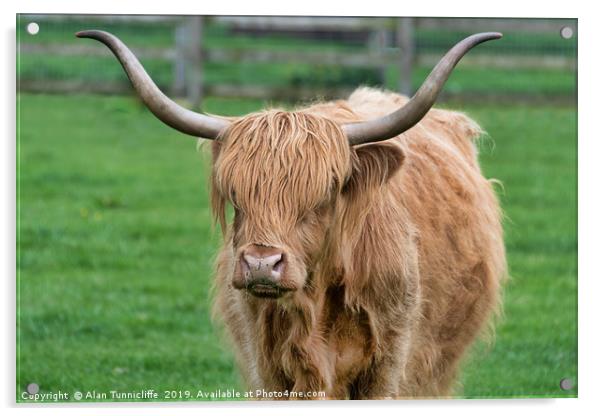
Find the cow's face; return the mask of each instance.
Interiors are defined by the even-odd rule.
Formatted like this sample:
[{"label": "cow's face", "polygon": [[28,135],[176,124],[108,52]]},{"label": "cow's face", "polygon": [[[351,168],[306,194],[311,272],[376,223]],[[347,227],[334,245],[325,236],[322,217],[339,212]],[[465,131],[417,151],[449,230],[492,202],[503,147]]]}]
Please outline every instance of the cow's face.
[{"label": "cow's face", "polygon": [[232,124],[222,138],[213,145],[212,200],[214,212],[225,230],[225,213],[227,202],[234,208],[234,218],[229,228],[228,243],[232,245],[232,286],[258,297],[275,298],[288,295],[311,285],[310,277],[321,257],[334,254],[325,248],[344,244],[343,228],[348,230],[358,224],[345,224],[344,219],[350,211],[365,212],[371,198],[379,193],[382,185],[402,166],[403,154],[399,147],[390,143],[381,143],[352,148],[340,127],[328,119],[303,112],[268,111],[247,116]]},{"label": "cow's face", "polygon": [[351,171],[350,150],[347,140],[338,126],[326,119],[303,113],[271,111],[248,116],[233,124],[222,139],[214,145],[213,188],[213,203],[216,213],[223,223],[225,203],[229,202],[235,211],[228,242],[232,244],[234,259],[232,285],[238,289],[243,289],[258,297],[279,297],[303,288],[323,249],[335,215],[336,203],[342,188]]}]

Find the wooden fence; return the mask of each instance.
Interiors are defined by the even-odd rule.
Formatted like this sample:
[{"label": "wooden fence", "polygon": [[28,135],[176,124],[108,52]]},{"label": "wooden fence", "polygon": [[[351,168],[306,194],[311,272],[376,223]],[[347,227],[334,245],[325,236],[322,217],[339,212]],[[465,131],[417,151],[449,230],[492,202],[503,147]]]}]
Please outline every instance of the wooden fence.
[{"label": "wooden fence", "polygon": [[[156,59],[172,61],[173,73],[171,93],[187,99],[193,108],[199,108],[205,94],[227,97],[244,97],[284,99],[292,97],[302,99],[316,97],[342,96],[349,91],[344,88],[313,88],[309,85],[277,87],[254,85],[206,85],[203,81],[203,65],[208,62],[235,64],[239,62],[272,63],[298,63],[379,69],[384,78],[385,67],[393,65],[398,68],[399,85],[401,93],[412,94],[412,70],[418,65],[432,66],[439,60],[440,54],[419,53],[415,47],[415,33],[416,29],[448,30],[472,32],[498,30],[514,30],[533,33],[556,31],[566,25],[574,25],[574,20],[502,19],[384,18],[275,17],[256,17],[234,16],[211,17],[211,22],[226,26],[231,31],[256,36],[268,33],[312,37],[318,37],[326,32],[331,36],[349,37],[365,40],[367,47],[362,51],[352,53],[325,51],[234,49],[206,48],[203,42],[203,28],[208,18],[200,16],[166,18],[174,23],[174,44],[169,48],[133,48],[134,53],[142,59]],[[537,56],[504,54],[500,55],[472,54],[463,59],[464,65],[504,68],[561,68],[574,69],[575,59],[555,55]],[[48,92],[83,91],[107,93],[125,91],[123,83],[88,83],[76,80],[21,80],[20,86],[23,90]],[[109,51],[91,44],[49,44],[21,43],[19,53],[60,56],[108,56]]]}]

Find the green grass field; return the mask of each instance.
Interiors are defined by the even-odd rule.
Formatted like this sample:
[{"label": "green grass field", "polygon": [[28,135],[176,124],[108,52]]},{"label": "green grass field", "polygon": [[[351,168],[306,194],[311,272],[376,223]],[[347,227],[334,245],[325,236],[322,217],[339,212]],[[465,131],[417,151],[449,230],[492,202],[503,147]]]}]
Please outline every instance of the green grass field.
[{"label": "green grass field", "polygon": [[[212,225],[207,193],[208,158],[204,151],[196,151],[196,142],[167,128],[132,98],[91,96],[52,96],[20,94],[18,104],[18,324],[17,401],[29,382],[39,383],[42,391],[131,391],[141,389],[206,391],[242,388],[231,353],[210,320],[210,290],[213,261],[222,236]],[[505,291],[505,318],[498,326],[494,345],[477,344],[462,373],[463,397],[576,397],[576,389],[566,392],[559,389],[560,378],[570,377],[576,384],[577,368],[576,112],[574,108],[446,104],[469,113],[490,133],[481,143],[481,160],[485,174],[503,181],[500,197],[507,217],[505,225],[509,264],[512,278]],[[254,101],[208,99],[207,111],[224,114],[241,114],[260,108],[264,103]]]}]

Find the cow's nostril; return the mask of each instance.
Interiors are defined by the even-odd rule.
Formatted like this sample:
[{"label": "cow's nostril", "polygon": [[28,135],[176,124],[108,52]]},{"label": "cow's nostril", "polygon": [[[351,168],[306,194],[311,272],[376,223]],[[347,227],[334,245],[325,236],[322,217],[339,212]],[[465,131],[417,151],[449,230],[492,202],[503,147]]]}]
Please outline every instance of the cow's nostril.
[{"label": "cow's nostril", "polygon": [[282,255],[281,258],[277,261],[274,264],[272,270],[275,272],[281,272],[284,266],[284,258]]},{"label": "cow's nostril", "polygon": [[240,259],[240,262],[243,274],[248,275],[250,272],[250,267],[249,263],[245,257],[246,256],[242,256]]}]

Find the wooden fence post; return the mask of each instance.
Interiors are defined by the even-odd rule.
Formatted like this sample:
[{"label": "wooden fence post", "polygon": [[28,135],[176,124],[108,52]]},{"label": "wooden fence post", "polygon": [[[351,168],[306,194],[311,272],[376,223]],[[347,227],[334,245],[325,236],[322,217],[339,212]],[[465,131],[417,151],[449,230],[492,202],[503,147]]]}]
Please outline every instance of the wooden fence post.
[{"label": "wooden fence post", "polygon": [[180,23],[175,28],[175,54],[173,58],[173,78],[172,93],[174,96],[183,97],[186,91],[186,67],[185,46],[186,32],[184,24]]},{"label": "wooden fence post", "polygon": [[375,49],[377,53],[376,54],[380,62],[384,62],[378,67],[378,74],[379,80],[382,86],[386,86],[386,80],[387,66],[384,57],[386,52],[387,42],[387,30],[380,28],[373,31],[370,36],[370,40],[371,47]]},{"label": "wooden fence post", "polygon": [[200,109],[203,97],[203,78],[202,74],[203,60],[202,42],[203,30],[203,16],[193,16],[185,19],[175,30],[175,36],[176,50],[174,60],[174,78],[173,89],[175,94],[180,95],[185,95],[192,109]]},{"label": "wooden fence post", "polygon": [[400,93],[411,96],[413,92],[412,83],[412,71],[415,60],[414,27],[414,23],[413,18],[399,18],[397,26],[397,43],[401,51],[399,82]]}]

